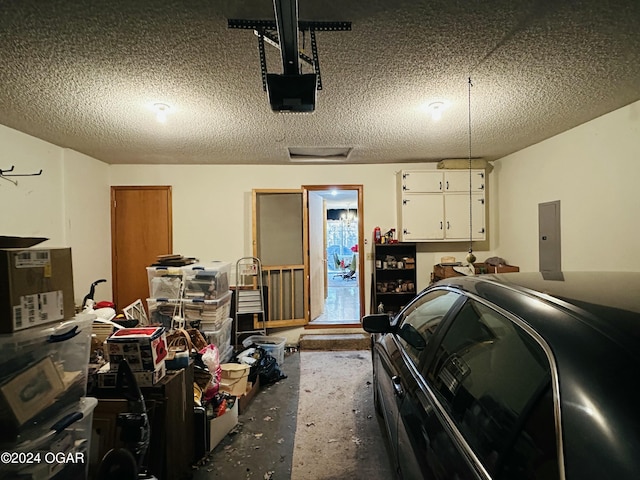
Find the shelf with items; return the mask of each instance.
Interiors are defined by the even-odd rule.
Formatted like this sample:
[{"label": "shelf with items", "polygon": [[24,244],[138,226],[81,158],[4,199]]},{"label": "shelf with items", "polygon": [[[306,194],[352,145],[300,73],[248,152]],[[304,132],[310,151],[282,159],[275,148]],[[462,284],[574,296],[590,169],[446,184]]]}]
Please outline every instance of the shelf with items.
[{"label": "shelf with items", "polygon": [[414,243],[390,243],[388,244],[374,244],[374,275],[372,289],[372,313],[381,310],[390,314],[397,314],[416,294],[416,247]]},{"label": "shelf with items", "polygon": [[[500,264],[501,265],[494,265],[483,263],[474,263],[474,269],[476,275],[491,273],[504,273],[519,272],[519,267],[517,266]],[[447,278],[465,275],[455,270],[456,265],[447,265],[437,264],[433,266],[433,271],[431,275],[431,283]]]}]

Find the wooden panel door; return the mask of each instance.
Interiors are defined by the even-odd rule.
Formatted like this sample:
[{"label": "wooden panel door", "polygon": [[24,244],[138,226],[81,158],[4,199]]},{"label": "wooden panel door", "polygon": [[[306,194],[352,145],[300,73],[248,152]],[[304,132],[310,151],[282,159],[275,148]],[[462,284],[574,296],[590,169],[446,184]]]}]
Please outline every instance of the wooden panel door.
[{"label": "wooden panel door", "polygon": [[112,258],[113,298],[117,309],[121,310],[136,300],[141,299],[145,305],[145,300],[149,295],[146,267],[155,262],[158,255],[172,253],[172,192],[170,186],[112,186],[111,192]]},{"label": "wooden panel door", "polygon": [[306,224],[307,220],[307,211],[304,207],[305,196],[302,190],[253,190],[253,255],[260,258],[268,297],[267,328],[297,326],[306,325],[309,315],[308,269],[308,258],[305,252],[308,244]]}]

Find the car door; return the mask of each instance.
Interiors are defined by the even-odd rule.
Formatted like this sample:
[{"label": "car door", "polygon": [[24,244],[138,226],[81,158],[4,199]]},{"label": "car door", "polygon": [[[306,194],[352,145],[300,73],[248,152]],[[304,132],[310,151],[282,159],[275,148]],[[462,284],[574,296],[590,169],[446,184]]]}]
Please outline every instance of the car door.
[{"label": "car door", "polygon": [[421,405],[423,395],[419,371],[419,367],[431,338],[442,320],[462,296],[447,289],[435,289],[419,297],[402,311],[397,319],[397,335],[386,335],[384,340],[386,350],[390,352],[388,365],[384,366],[384,378],[379,379],[390,438],[395,454],[401,477],[406,479],[421,478],[423,468],[422,464],[426,441],[423,430],[420,426],[424,416]]},{"label": "car door", "polygon": [[553,402],[541,402],[541,398],[550,393],[551,373],[549,361],[543,348],[532,335],[509,318],[479,301],[468,299],[454,317],[449,317],[438,335],[439,344],[431,349],[423,367],[426,403],[423,425],[428,434],[426,444],[424,478],[486,479],[491,478],[546,478],[529,472],[538,460],[548,460],[550,451],[556,450],[552,443],[538,457],[523,461],[524,455],[514,455],[514,444],[519,445],[516,450],[530,454],[539,446],[519,444],[523,428],[533,411],[544,408],[546,423],[540,426],[551,430],[544,438],[553,438],[554,427]]}]

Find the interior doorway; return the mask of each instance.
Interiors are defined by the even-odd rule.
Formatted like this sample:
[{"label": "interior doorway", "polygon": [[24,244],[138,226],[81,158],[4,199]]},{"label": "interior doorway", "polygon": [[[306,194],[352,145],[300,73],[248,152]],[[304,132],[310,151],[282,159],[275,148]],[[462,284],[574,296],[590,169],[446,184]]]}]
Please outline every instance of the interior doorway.
[{"label": "interior doorway", "polygon": [[[363,314],[364,298],[363,260],[360,254],[363,250],[362,205],[362,185],[323,186],[306,186],[309,208],[309,230],[310,234],[309,251],[310,287],[311,299],[309,328],[346,327],[360,326],[360,320]],[[319,198],[323,207],[316,207]]]}]

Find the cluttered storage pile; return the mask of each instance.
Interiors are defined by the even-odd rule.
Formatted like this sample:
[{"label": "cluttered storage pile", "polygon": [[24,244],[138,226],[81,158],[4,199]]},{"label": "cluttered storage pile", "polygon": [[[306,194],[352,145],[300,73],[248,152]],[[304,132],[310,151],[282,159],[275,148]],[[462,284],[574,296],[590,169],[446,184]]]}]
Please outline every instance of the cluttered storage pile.
[{"label": "cluttered storage pile", "polygon": [[172,260],[170,264],[160,263],[147,267],[150,297],[147,301],[150,325],[166,330],[166,342],[167,352],[165,362],[166,370],[176,370],[193,364],[194,374],[193,394],[194,402],[195,460],[204,458],[237,423],[238,414],[258,389],[261,381],[263,385],[272,383],[285,377],[279,366],[284,360],[284,337],[250,336],[243,341],[244,350],[236,355],[231,341],[234,321],[231,316],[232,292],[229,285],[230,263],[222,261],[202,262],[190,261],[180,265],[178,260]]},{"label": "cluttered storage pile", "polygon": [[1,477],[5,478],[86,478],[88,473],[92,418],[98,400],[86,396],[91,328],[94,315],[75,314],[71,253],[69,248],[46,249],[32,248],[28,249],[0,249],[0,451],[3,455],[0,467]]},{"label": "cluttered storage pile", "polygon": [[[196,427],[196,457],[201,458],[214,448],[237,423],[239,415],[260,388],[271,384],[287,377],[280,368],[282,359],[279,364],[275,357],[261,345],[248,338],[243,344],[246,349],[234,356],[234,362],[222,363],[217,362],[217,347],[211,343],[194,358],[197,375],[194,386],[196,405],[195,409]],[[284,342],[282,342],[282,357],[284,357]],[[197,379],[206,382],[204,386]],[[197,393],[202,387],[202,394]]]}]

